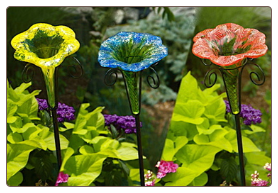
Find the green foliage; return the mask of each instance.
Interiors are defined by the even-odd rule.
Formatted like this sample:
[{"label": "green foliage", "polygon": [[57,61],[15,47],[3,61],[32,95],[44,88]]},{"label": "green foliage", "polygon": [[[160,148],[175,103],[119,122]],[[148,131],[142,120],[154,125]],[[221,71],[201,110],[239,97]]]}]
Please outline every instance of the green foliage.
[{"label": "green foliage", "polygon": [[[69,147],[65,153],[62,165],[61,170],[70,175],[70,176],[66,185],[71,186],[85,186],[94,185],[93,183],[96,179],[96,183],[108,183],[116,185],[121,185],[122,181],[117,181],[117,179],[122,177],[129,169],[126,164],[126,161],[138,159],[138,155],[135,144],[127,142],[120,142],[116,139],[111,138],[112,134],[104,126],[104,118],[101,112],[103,107],[96,108],[94,111],[90,112],[86,110],[89,106],[89,104],[82,104],[79,111],[74,127],[70,126],[69,128],[73,129],[70,139]],[[111,173],[114,175],[115,179],[114,178],[107,181],[103,179],[111,178]],[[110,163],[110,170],[107,171],[107,163]],[[120,172],[117,170],[121,168]]]},{"label": "green foliage", "polygon": [[[37,90],[30,93],[26,90],[32,83],[23,83],[18,87],[14,89],[10,87],[9,82],[7,82],[7,157],[7,176],[8,184],[13,186],[18,185],[23,181],[21,170],[28,166],[28,168],[32,168],[34,172],[42,178],[40,179],[47,179],[48,177],[54,179],[53,173],[43,173],[54,167],[52,166],[56,162],[48,158],[50,152],[55,150],[54,134],[51,128],[46,127],[40,124],[40,119],[38,116],[38,104],[35,96],[41,92]],[[68,140],[64,136],[60,135],[61,149],[66,149],[68,145]],[[42,154],[39,156],[33,156],[30,158],[30,153],[35,150],[38,151],[48,152],[47,154]],[[45,157],[44,161],[37,161],[43,157]],[[14,179],[21,179],[17,181]],[[36,166],[34,170],[34,166]]]},{"label": "green foliage", "polygon": [[155,14],[160,14],[162,10],[162,17],[163,19],[167,16],[168,21],[175,21],[175,17],[173,13],[170,9],[169,7],[153,7],[152,9],[157,13]]},{"label": "green foliage", "polygon": [[[219,96],[216,92],[220,85],[214,85],[213,87],[203,90],[200,89],[195,78],[189,72],[182,80],[166,141],[161,159],[167,161],[174,161],[180,165],[176,173],[167,174],[166,177],[162,178],[166,186],[184,186],[191,185],[202,186],[208,183],[208,178],[213,178],[216,176],[210,176],[214,173],[209,170],[217,171],[217,178],[223,178],[229,183],[238,183],[238,170],[237,143],[236,132],[229,123],[226,118],[226,106],[223,99],[227,95],[224,93]],[[246,175],[246,179],[253,172],[270,160],[252,141],[248,136],[260,132],[266,131],[258,126],[252,125],[248,130],[243,130],[243,134],[242,138],[243,144],[243,148],[246,158],[246,170],[250,168]],[[251,157],[259,154],[265,163],[261,163],[251,159]],[[211,185],[220,185],[218,184],[208,184]]]},{"label": "green foliage", "polygon": [[[104,127],[104,118],[101,113],[104,108],[99,107],[92,111],[88,111],[89,104],[81,104],[77,118],[74,123],[64,122],[59,129],[61,133],[60,136],[61,149],[63,150],[63,162],[60,170],[70,175],[68,182],[63,185],[76,186],[87,186],[96,184],[99,185],[132,185],[133,183],[129,176],[130,169],[135,169],[138,173],[138,164],[133,164],[129,165],[127,162],[138,159],[138,153],[135,144],[111,138],[113,135],[108,129]],[[55,169],[57,165],[55,156],[52,154],[55,149],[55,145],[52,124],[48,124],[49,127],[41,125],[47,123],[49,118],[43,116],[48,114],[42,113],[42,120],[38,115],[38,104],[35,97],[40,91],[27,92],[26,90],[32,83],[24,84],[13,90],[7,82],[7,99],[8,103],[7,108],[7,172],[8,185],[14,186],[21,185],[32,185],[40,180],[54,185],[58,171]],[[31,174],[36,175],[36,179],[26,179]]]},{"label": "green foliage", "polygon": [[[197,26],[196,30],[201,31],[205,29],[213,28],[220,24],[229,23],[235,23],[240,25],[246,28],[248,27],[251,28],[262,28],[270,24],[266,22],[262,23],[262,21],[268,21],[268,17],[270,16],[270,7],[200,7],[196,9],[197,13]],[[259,13],[263,13],[264,14],[259,14]]]}]

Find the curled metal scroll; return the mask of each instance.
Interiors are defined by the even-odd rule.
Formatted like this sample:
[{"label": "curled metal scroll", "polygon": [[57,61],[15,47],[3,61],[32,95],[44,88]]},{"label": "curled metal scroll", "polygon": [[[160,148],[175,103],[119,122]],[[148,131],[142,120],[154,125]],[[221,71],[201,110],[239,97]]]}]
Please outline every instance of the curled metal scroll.
[{"label": "curled metal scroll", "polygon": [[[73,57],[73,58],[76,62],[78,65],[74,65],[71,65],[71,66],[74,70],[76,72],[80,71],[79,72],[79,73],[80,74],[76,75],[71,74],[69,75],[73,78],[80,78],[83,74],[84,71],[82,66],[80,62],[79,62],[77,58]],[[77,66],[78,66],[79,70],[78,70],[77,71]]]},{"label": "curled metal scroll", "polygon": [[108,70],[105,74],[104,78],[104,82],[107,86],[111,86],[114,85],[118,78],[118,74],[117,73],[119,70],[115,68],[112,68]]},{"label": "curled metal scroll", "polygon": [[157,89],[158,88],[160,84],[160,80],[158,75],[156,71],[155,72],[154,68],[150,67],[148,68],[152,70],[155,75],[155,77],[150,75],[147,76],[147,81],[150,87],[154,89]]},{"label": "curled metal scroll", "polygon": [[[201,58],[201,62],[206,66],[208,66],[212,65],[212,62],[208,59]],[[209,61],[211,63],[206,63],[206,61]]]},{"label": "curled metal scroll", "polygon": [[[254,59],[245,59],[244,61],[243,59],[242,65],[234,68],[228,68],[222,69],[222,68],[219,70],[231,70],[240,69],[240,80],[242,75],[243,70],[246,65],[253,65],[257,67],[259,69],[260,73],[253,71],[250,72],[250,80],[256,85],[260,85],[264,84],[265,80],[265,76],[263,71],[260,66],[254,63],[248,63],[248,60],[251,61]],[[204,78],[204,83],[207,88],[209,88],[213,86],[216,83],[217,79],[217,75],[215,71],[214,70],[216,69],[211,69],[207,71]],[[209,64],[205,62],[205,59],[201,59],[202,63],[207,66],[209,66],[213,63],[209,63]]]},{"label": "curled metal scroll", "polygon": [[34,65],[29,63],[27,63],[24,68],[22,72],[22,80],[24,83],[28,83],[29,82],[33,79],[34,73]]},{"label": "curled metal scroll", "polygon": [[[247,65],[252,65],[256,66],[259,70],[260,73],[257,72],[252,70],[253,71],[249,72],[249,76],[251,81],[252,81],[252,83],[259,86],[263,84],[264,84],[265,80],[265,75],[263,71],[260,66],[255,63],[248,63]],[[244,66],[242,67],[244,68],[246,65]]]},{"label": "curled metal scroll", "polygon": [[210,88],[216,83],[217,79],[217,73],[216,73],[214,68],[209,70],[208,70],[205,75],[204,80],[204,85],[208,88]]}]

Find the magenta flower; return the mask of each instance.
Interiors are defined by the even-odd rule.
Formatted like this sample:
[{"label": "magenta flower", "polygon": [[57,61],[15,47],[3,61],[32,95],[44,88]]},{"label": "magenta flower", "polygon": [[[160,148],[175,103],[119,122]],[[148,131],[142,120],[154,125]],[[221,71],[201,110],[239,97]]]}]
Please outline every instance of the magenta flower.
[{"label": "magenta flower", "polygon": [[[253,175],[252,173],[251,176],[251,185],[254,186],[269,186],[271,182],[264,180],[263,181],[260,177],[259,179],[259,174],[256,170]],[[264,167],[264,169],[268,169],[266,170],[271,171],[271,163],[266,163]],[[267,177],[271,177],[271,173],[269,173],[268,175],[267,173]]]},{"label": "magenta flower", "polygon": [[154,186],[155,184],[155,176],[154,176],[152,171],[148,170],[146,174],[144,175],[145,179],[145,186]]},{"label": "magenta flower", "polygon": [[154,186],[155,184],[155,180],[151,180],[153,181],[147,181],[145,182],[145,186]]},{"label": "magenta flower", "polygon": [[161,178],[165,177],[167,173],[175,173],[178,167],[179,167],[178,164],[173,163],[173,161],[166,161],[162,160],[158,162],[156,166],[158,169],[157,178]]},{"label": "magenta flower", "polygon": [[271,171],[271,163],[266,163],[264,167],[264,169],[268,169],[266,170]]},{"label": "magenta flower", "polygon": [[59,172],[59,174],[56,181],[55,186],[58,186],[58,184],[67,182],[68,180],[69,175],[67,174],[62,173],[64,172]]},{"label": "magenta flower", "polygon": [[268,186],[268,181],[263,180],[259,179],[256,179],[252,181],[251,184],[253,186]]}]

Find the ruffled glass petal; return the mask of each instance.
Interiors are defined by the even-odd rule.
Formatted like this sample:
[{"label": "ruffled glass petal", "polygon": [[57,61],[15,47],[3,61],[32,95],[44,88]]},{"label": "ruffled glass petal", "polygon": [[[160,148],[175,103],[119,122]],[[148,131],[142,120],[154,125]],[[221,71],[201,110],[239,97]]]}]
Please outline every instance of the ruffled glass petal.
[{"label": "ruffled glass petal", "polygon": [[143,70],[149,67],[153,64],[159,61],[168,55],[168,51],[166,47],[162,45],[162,41],[160,37],[145,33],[127,32],[121,32],[109,38],[101,44],[99,51],[98,60],[101,66],[105,67],[114,68],[118,68],[122,70],[136,72]]}]

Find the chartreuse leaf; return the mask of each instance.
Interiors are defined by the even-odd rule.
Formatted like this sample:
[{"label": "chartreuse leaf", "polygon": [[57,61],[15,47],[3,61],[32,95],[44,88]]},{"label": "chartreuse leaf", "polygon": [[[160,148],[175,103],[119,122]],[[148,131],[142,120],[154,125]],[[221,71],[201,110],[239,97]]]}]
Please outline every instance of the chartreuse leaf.
[{"label": "chartreuse leaf", "polygon": [[11,186],[16,186],[20,185],[23,180],[23,176],[21,172],[18,172],[10,178],[7,182],[8,185]]},{"label": "chartreuse leaf", "polygon": [[22,144],[7,144],[7,180],[8,180],[14,175],[26,166],[27,162],[28,161],[30,152],[35,148],[33,147],[28,145]]},{"label": "chartreuse leaf", "polygon": [[218,147],[227,151],[232,152],[233,150],[233,148],[231,144],[225,137],[225,136],[228,132],[219,125],[212,125],[210,129],[214,131],[211,134],[207,135],[202,134],[194,136],[194,141],[196,144],[205,145],[209,145],[213,146]]},{"label": "chartreuse leaf", "polygon": [[70,176],[67,183],[69,186],[87,186],[89,185],[100,175],[102,168],[103,161],[106,159],[106,156],[97,154],[89,154],[85,155],[78,155],[70,157],[67,161],[64,166],[64,172],[70,175]]},{"label": "chartreuse leaf", "polygon": [[167,182],[165,185],[166,186],[186,186],[192,182],[198,175],[198,172],[193,169],[192,169],[189,167],[179,167],[175,173],[170,173],[166,175],[163,179],[163,180]]},{"label": "chartreuse leaf", "polygon": [[7,123],[14,123],[15,121],[15,116],[19,116],[25,118],[27,122],[31,120],[38,120],[41,118],[37,117],[38,108],[38,104],[36,98],[34,97],[40,93],[40,90],[36,90],[31,93],[29,93],[26,89],[31,85],[31,81],[30,83],[22,83],[20,86],[13,90],[7,82]]},{"label": "chartreuse leaf", "polygon": [[[54,134],[53,132],[49,132],[46,138],[43,139],[47,145],[47,148],[52,151],[55,151],[56,150],[55,143]],[[64,136],[59,134],[60,142],[60,146],[61,150],[66,149],[68,146],[69,142]]]},{"label": "chartreuse leaf", "polygon": [[204,104],[208,101],[207,100],[204,95],[199,88],[196,80],[191,74],[191,72],[188,72],[186,76],[183,77],[179,90],[177,98],[177,102],[181,102],[185,103],[189,100],[190,100],[194,99],[199,101]]},{"label": "chartreuse leaf", "polygon": [[120,146],[116,151],[116,154],[118,158],[124,161],[138,159],[138,153],[136,149],[134,148],[134,144],[129,143],[125,142],[122,142]]},{"label": "chartreuse leaf", "polygon": [[17,105],[14,104],[11,99],[7,98],[7,118],[12,117],[13,117],[13,116],[17,110]]},{"label": "chartreuse leaf", "polygon": [[185,103],[183,103],[177,102],[174,111],[172,118],[173,121],[183,121],[189,123],[196,124],[200,124],[205,120],[203,119],[205,118],[201,117],[205,110],[205,108],[203,104],[199,101],[195,100],[189,100]]},{"label": "chartreuse leaf", "polygon": [[[243,150],[244,153],[251,152],[257,152],[261,151],[250,139],[244,136],[242,136]],[[238,152],[237,139],[236,135],[236,131],[232,129],[230,129],[228,133],[225,136],[226,139],[229,140],[232,146],[234,152]]]},{"label": "chartreuse leaf", "polygon": [[[48,130],[50,128],[40,125],[37,126],[32,123],[27,123],[22,127],[20,131],[20,135],[19,133],[10,133],[7,138],[10,143],[15,144],[23,144],[31,146],[35,148],[39,148],[44,150],[49,149],[53,151],[56,150],[55,145],[54,133]],[[63,135],[59,135],[60,139],[61,149],[66,149],[68,146],[68,141]],[[23,131],[24,131],[22,134],[21,133]]]},{"label": "chartreuse leaf", "polygon": [[100,111],[102,111],[104,107],[99,107],[94,110],[95,111],[89,112],[85,109],[89,107],[89,104],[85,103],[87,104],[82,104],[79,111],[73,131],[73,134],[84,135],[88,135],[86,136],[79,136],[82,137],[89,143],[91,139],[99,134],[98,130],[102,131],[104,127],[104,118]]},{"label": "chartreuse leaf", "polygon": [[104,155],[108,157],[117,158],[125,161],[127,160],[131,160],[138,159],[138,153],[136,149],[135,150],[136,145],[131,143],[125,142],[119,143],[116,139],[112,139],[108,137],[100,136],[98,136],[92,139],[92,147],[86,145],[81,147],[79,151],[83,154],[95,153]]},{"label": "chartreuse leaf", "polygon": [[80,153],[84,155],[92,153],[96,153],[95,152],[92,146],[87,145],[83,145],[85,146],[82,146],[79,150]]},{"label": "chartreuse leaf", "polygon": [[213,97],[217,99],[211,102],[206,105],[204,114],[208,119],[209,117],[210,122],[215,124],[219,122],[227,122],[226,118],[225,120],[226,106],[224,102],[222,97],[218,96],[219,97]]},{"label": "chartreuse leaf", "polygon": [[190,186],[203,186],[207,183],[208,179],[208,176],[205,172],[203,173],[194,179],[189,185]]},{"label": "chartreuse leaf", "polygon": [[196,173],[196,178],[198,176],[208,169],[212,166],[214,160],[215,154],[222,150],[221,148],[213,147],[215,146],[210,146],[206,145],[206,146],[192,144],[188,144],[183,147],[177,152],[175,157],[182,163],[182,167],[190,168],[191,169]]},{"label": "chartreuse leaf", "polygon": [[74,154],[74,150],[70,147],[69,146],[66,150],[64,155],[63,156],[63,160],[61,166],[60,171],[64,171],[64,167],[68,159]]},{"label": "chartreuse leaf", "polygon": [[184,146],[188,141],[187,137],[183,136],[180,136],[176,138],[175,141],[170,140],[172,139],[167,139],[166,137],[165,145],[163,150],[162,157],[161,159],[167,161],[172,161],[174,156],[178,150]]}]

